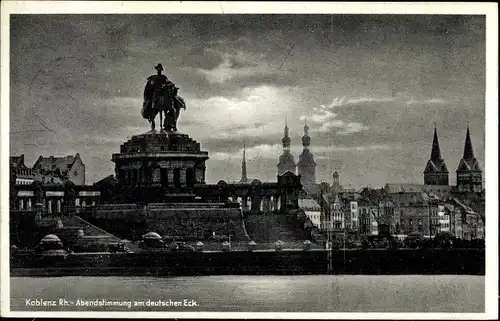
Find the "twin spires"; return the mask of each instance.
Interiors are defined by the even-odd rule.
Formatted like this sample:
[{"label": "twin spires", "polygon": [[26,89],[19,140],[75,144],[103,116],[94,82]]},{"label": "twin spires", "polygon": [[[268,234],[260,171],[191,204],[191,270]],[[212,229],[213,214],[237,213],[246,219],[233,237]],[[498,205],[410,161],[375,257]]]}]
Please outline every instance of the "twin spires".
[{"label": "twin spires", "polygon": [[[457,185],[459,189],[463,191],[472,189],[476,190],[480,190],[480,186],[481,182],[480,178],[481,174],[481,170],[477,161],[474,155],[470,134],[469,126],[467,124],[467,130],[464,148],[463,157],[460,161],[457,170]],[[444,160],[441,154],[438,136],[436,127],[435,125],[431,154],[424,172],[424,185],[448,185],[448,171]]]},{"label": "twin spires", "polygon": [[[470,132],[469,125],[467,125],[467,129],[465,142],[463,155],[463,159],[466,160],[471,160],[475,159],[471,140],[470,136]],[[443,160],[442,159],[439,142],[436,127],[435,125],[434,130],[434,135],[433,140],[430,160],[434,161],[441,160]]]},{"label": "twin spires", "polygon": [[[285,117],[284,137],[283,135],[282,142],[283,147],[286,151],[290,149],[291,140],[289,136],[289,129],[287,125],[287,120]],[[307,148],[310,146],[311,140],[310,136],[308,135],[309,131],[309,128],[307,124],[307,120],[305,118],[304,131],[304,135],[302,138],[302,143],[303,147]]]}]

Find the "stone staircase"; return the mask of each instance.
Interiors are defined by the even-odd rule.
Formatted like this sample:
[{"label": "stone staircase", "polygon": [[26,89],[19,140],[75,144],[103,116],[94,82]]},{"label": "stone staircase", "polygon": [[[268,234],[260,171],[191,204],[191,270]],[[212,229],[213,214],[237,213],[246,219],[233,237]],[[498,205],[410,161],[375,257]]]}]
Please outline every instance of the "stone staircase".
[{"label": "stone staircase", "polygon": [[119,241],[120,239],[114,235],[92,224],[78,216],[73,216],[62,221],[63,227],[69,230],[82,230],[85,236],[100,237],[104,238],[105,237]]},{"label": "stone staircase", "polygon": [[[122,242],[120,238],[96,226],[77,216],[70,217],[61,219],[63,226],[57,229],[56,233],[64,243],[74,249],[85,248],[101,248],[103,251],[107,249],[107,244]],[[78,235],[82,232],[83,230],[83,235]]]}]

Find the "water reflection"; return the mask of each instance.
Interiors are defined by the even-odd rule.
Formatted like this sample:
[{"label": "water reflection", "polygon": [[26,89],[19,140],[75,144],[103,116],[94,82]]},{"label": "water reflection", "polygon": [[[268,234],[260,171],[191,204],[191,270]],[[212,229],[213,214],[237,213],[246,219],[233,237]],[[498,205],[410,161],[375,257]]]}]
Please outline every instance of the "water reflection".
[{"label": "water reflection", "polygon": [[[73,311],[171,311],[184,312],[207,311],[242,312],[443,312],[484,312],[484,276],[445,275],[437,276],[377,276],[357,275],[333,276],[320,275],[316,276],[215,276],[166,278],[152,277],[51,277],[45,278],[11,277],[11,310],[26,311],[44,310]],[[197,301],[198,306],[162,307],[95,307],[59,306],[48,308],[26,306],[25,299],[58,300],[60,297],[73,302],[79,299],[92,300],[96,299],[141,301],[154,300],[177,300],[192,299]]]}]

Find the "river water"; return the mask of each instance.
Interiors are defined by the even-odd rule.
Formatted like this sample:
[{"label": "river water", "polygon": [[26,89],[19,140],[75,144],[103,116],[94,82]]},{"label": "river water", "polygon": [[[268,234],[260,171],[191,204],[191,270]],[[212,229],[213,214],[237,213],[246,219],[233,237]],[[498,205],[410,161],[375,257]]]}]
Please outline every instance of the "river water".
[{"label": "river water", "polygon": [[[306,276],[214,276],[178,277],[11,277],[10,282],[12,311],[123,311],[218,312],[450,312],[484,312],[485,284],[485,276],[447,275],[408,275],[404,276],[336,275]],[[55,306],[47,307],[37,306],[36,300],[55,301]]]}]

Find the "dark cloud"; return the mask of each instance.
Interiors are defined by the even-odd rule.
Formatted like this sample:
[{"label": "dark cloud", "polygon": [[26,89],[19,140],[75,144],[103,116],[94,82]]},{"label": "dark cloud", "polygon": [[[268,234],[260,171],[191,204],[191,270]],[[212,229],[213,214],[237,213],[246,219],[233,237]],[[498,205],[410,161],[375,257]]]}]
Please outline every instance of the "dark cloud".
[{"label": "dark cloud", "polygon": [[[145,78],[154,72],[153,66],[161,62],[168,76],[180,87],[189,107],[181,117],[181,126],[215,157],[208,162],[207,178],[213,182],[226,176],[239,178],[240,151],[244,140],[249,148],[263,154],[250,159],[249,176],[275,180],[276,164],[275,153],[279,153],[284,120],[287,116],[297,160],[303,123],[301,116],[307,117],[313,140],[312,151],[317,157],[319,179],[329,180],[334,169],[341,170],[344,179],[354,185],[367,184],[380,185],[388,181],[420,181],[422,168],[428,158],[433,122],[437,124],[444,156],[450,170],[456,166],[461,153],[467,120],[471,126],[474,148],[480,162],[484,164],[485,20],[484,16],[408,15],[11,15],[11,112],[11,152],[35,159],[41,154],[80,152],[88,167],[89,179],[93,181],[112,173],[111,153],[119,150],[120,143],[148,128],[148,123],[139,115]],[[322,118],[317,109],[344,97],[347,101],[331,109],[334,116]],[[332,123],[328,130],[320,130],[328,120]]]}]

